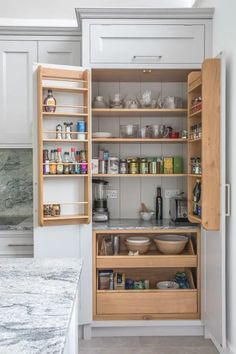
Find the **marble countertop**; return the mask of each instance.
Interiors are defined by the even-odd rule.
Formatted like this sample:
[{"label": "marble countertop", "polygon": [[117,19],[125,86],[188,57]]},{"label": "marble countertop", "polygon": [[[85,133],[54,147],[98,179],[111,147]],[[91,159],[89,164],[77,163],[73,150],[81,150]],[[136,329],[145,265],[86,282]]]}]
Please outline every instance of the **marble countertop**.
[{"label": "marble countertop", "polygon": [[135,229],[139,230],[148,229],[154,230],[163,229],[170,229],[180,228],[187,229],[198,228],[197,224],[193,224],[188,222],[174,222],[169,219],[164,219],[161,221],[154,220],[148,221],[143,221],[139,219],[112,219],[106,222],[94,222],[93,225],[93,230],[126,230]]},{"label": "marble countertop", "polygon": [[31,231],[33,228],[33,219],[32,217],[10,216],[0,216],[0,231]]},{"label": "marble countertop", "polygon": [[63,354],[68,329],[75,299],[82,266],[82,260],[66,258],[64,259],[0,259],[0,353],[5,354]]}]

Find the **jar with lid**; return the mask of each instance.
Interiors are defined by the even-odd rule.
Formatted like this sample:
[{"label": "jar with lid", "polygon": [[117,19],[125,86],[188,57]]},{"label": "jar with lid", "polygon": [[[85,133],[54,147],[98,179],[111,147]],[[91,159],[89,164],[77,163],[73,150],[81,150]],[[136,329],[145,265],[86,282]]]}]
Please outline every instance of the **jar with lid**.
[{"label": "jar with lid", "polygon": [[138,174],[139,172],[139,166],[138,159],[136,158],[132,158],[130,159],[129,160],[129,173],[132,174]]},{"label": "jar with lid", "polygon": [[120,159],[119,168],[119,173],[122,174],[128,174],[128,164],[127,159]]},{"label": "jar with lid", "polygon": [[140,174],[148,174],[148,160],[145,158],[141,158],[140,161]]},{"label": "jar with lid", "polygon": [[195,160],[195,174],[201,174],[201,161],[200,157],[197,157]]},{"label": "jar with lid", "polygon": [[153,159],[149,159],[148,168],[149,166],[149,173],[152,174],[157,174],[157,159],[155,158],[151,158]]}]

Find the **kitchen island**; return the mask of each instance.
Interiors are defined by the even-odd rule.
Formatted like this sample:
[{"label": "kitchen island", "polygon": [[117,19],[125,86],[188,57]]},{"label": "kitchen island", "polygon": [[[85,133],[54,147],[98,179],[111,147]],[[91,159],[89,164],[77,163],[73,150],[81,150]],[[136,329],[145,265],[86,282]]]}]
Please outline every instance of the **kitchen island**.
[{"label": "kitchen island", "polygon": [[78,285],[82,266],[82,261],[78,259],[72,259],[67,258],[63,259],[0,259],[0,353],[8,354],[12,353],[17,354],[51,353],[55,354],[68,353],[73,354],[78,353],[78,329],[77,325],[78,321],[76,317]]}]

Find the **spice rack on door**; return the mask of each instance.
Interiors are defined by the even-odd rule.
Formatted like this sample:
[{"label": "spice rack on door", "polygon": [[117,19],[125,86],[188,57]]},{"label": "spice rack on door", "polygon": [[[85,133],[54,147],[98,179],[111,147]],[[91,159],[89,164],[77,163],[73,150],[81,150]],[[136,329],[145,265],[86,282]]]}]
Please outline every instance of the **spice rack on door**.
[{"label": "spice rack on door", "polygon": [[[91,175],[89,162],[91,158],[90,143],[89,145],[91,132],[90,121],[90,70],[74,70],[52,68],[40,66],[38,68],[38,150],[38,197],[39,222],[40,226],[44,226],[70,224],[88,224],[90,221],[90,195],[91,191],[90,182]],[[74,173],[70,174],[43,174],[44,163],[43,158],[43,149],[47,149],[53,144],[60,144],[65,148],[67,143],[71,147],[83,148],[86,152],[86,163],[87,169],[86,173],[78,174]],[[46,122],[59,122],[64,118],[84,120],[86,124],[86,132],[84,132],[86,139],[76,139],[77,132],[71,132],[71,139],[64,138],[60,139],[53,138],[57,132],[52,129],[45,129]],[[78,194],[78,198],[74,196],[76,200],[63,201],[45,202],[47,200],[46,189],[46,183],[51,183],[56,186],[57,181],[61,181],[65,187],[69,186],[72,191],[74,187]],[[74,100],[83,102],[80,104],[64,104],[64,102],[56,103],[54,112],[49,112],[45,111],[46,104],[44,104],[44,98],[48,89],[55,91],[60,93],[60,102],[63,96],[68,97],[73,94]],[[56,216],[48,215],[44,215],[44,204],[59,204],[64,208],[69,206],[73,206],[73,213],[64,212]],[[79,181],[83,182],[78,187]],[[60,163],[64,167],[66,163]],[[55,195],[59,194],[55,189]],[[76,162],[77,166],[82,163]],[[69,163],[71,167],[74,163]],[[54,165],[58,164],[55,160]]]}]

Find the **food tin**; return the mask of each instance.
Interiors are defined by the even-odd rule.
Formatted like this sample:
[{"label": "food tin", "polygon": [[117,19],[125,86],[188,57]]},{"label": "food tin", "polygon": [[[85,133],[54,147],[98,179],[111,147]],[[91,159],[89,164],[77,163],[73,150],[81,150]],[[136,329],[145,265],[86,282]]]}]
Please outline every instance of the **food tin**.
[{"label": "food tin", "polygon": [[173,174],[173,158],[171,157],[164,157],[164,174]]},{"label": "food tin", "polygon": [[152,174],[157,174],[157,162],[155,158],[151,159],[150,158],[148,165],[149,169],[149,173]]},{"label": "food tin", "polygon": [[99,161],[96,157],[94,160],[93,158],[91,164],[92,174],[98,174],[99,170]]},{"label": "food tin", "polygon": [[108,160],[108,174],[118,174],[119,172],[119,159],[116,157],[110,157]]},{"label": "food tin", "polygon": [[106,172],[106,162],[104,160],[100,160],[98,161],[99,173],[101,174],[105,174]]}]

